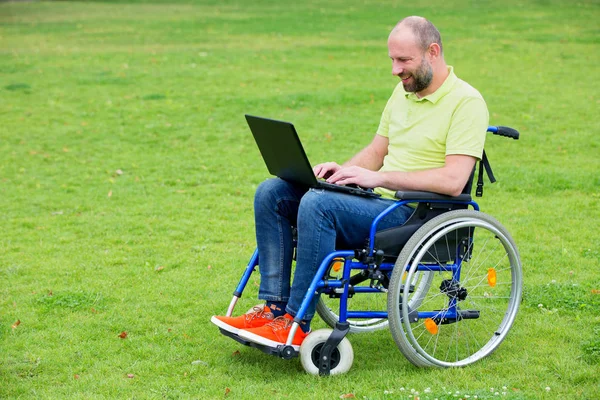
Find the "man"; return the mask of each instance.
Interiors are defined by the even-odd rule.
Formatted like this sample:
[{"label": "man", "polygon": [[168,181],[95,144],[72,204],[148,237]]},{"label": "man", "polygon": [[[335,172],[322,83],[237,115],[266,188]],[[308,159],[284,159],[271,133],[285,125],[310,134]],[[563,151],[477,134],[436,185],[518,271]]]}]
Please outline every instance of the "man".
[{"label": "man", "polygon": [[[218,326],[247,340],[273,347],[285,343],[293,320],[321,261],[336,248],[354,249],[363,245],[373,219],[392,203],[396,190],[420,190],[452,195],[460,194],[468,180],[477,160],[481,157],[488,123],[488,112],[484,100],[476,90],[458,78],[444,60],[440,34],[432,23],[421,17],[406,17],[395,26],[388,38],[389,55],[392,61],[392,73],[401,79],[384,109],[378,130],[371,143],[343,165],[329,162],[314,166],[315,176],[340,185],[354,184],[375,189],[383,197],[375,199],[301,187],[277,178],[265,181],[258,187],[254,201],[257,245],[261,278],[259,296],[266,304],[245,315],[235,317],[213,316],[211,321]],[[413,209],[406,206],[397,209],[379,224],[379,229],[400,225],[408,219]],[[308,334],[316,303],[316,298],[291,343],[297,349]],[[293,285],[290,286],[293,247],[292,228],[297,227],[297,256]]]}]

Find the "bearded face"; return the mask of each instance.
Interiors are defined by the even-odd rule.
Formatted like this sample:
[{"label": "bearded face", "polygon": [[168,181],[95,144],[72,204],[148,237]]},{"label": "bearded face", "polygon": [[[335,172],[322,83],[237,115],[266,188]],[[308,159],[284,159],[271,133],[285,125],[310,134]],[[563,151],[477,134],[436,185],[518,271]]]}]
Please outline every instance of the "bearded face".
[{"label": "bearded face", "polygon": [[429,63],[424,56],[419,66],[413,71],[409,71],[405,70],[399,77],[401,78],[403,85],[405,91],[410,92],[420,92],[425,89],[430,85],[433,78],[433,69],[430,63]]}]

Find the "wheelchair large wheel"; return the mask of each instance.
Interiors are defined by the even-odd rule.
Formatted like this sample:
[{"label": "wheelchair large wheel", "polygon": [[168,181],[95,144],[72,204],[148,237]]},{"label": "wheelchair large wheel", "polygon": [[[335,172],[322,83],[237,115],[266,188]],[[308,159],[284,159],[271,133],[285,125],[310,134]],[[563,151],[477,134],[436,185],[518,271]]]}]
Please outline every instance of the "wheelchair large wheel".
[{"label": "wheelchair large wheel", "polygon": [[[424,224],[411,238],[404,247],[398,259],[392,275],[388,300],[388,310],[392,335],[399,348],[410,361],[419,366],[451,367],[468,365],[492,353],[505,338],[515,319],[521,299],[522,273],[518,251],[511,236],[497,220],[480,212],[469,210],[458,210],[445,213]],[[424,294],[418,307],[411,307],[410,300],[411,294],[403,280],[411,281],[416,274],[426,271],[432,274],[428,292]],[[408,271],[408,275],[403,279],[404,271]]]},{"label": "wheelchair large wheel", "polygon": [[[380,292],[370,293],[356,293],[352,298],[348,299],[348,310],[373,311],[383,312],[387,310],[387,290],[381,290]],[[335,324],[339,321],[338,311],[340,302],[338,298],[331,298],[326,294],[322,294],[319,299],[316,308],[318,314],[328,326],[335,328]],[[412,292],[410,301],[411,307],[416,307],[422,300],[424,296],[428,291],[430,282],[433,277],[430,272],[419,272],[413,276],[411,283]],[[352,318],[348,318],[347,321],[350,325],[350,333],[365,333],[383,329],[388,327],[388,318],[368,318],[364,319]],[[368,286],[369,281],[365,282]]]}]

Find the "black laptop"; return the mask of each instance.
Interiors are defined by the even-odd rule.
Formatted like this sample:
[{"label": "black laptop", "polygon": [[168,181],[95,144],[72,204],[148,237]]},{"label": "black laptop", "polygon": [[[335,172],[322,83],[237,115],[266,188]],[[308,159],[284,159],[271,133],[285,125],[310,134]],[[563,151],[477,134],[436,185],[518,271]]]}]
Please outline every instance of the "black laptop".
[{"label": "black laptop", "polygon": [[337,191],[356,195],[372,197],[379,197],[379,195],[370,190],[354,186],[347,186],[332,184],[317,179],[306,155],[293,124],[286,122],[249,115],[245,115],[248,124],[267,167],[271,174],[285,180],[315,188]]}]

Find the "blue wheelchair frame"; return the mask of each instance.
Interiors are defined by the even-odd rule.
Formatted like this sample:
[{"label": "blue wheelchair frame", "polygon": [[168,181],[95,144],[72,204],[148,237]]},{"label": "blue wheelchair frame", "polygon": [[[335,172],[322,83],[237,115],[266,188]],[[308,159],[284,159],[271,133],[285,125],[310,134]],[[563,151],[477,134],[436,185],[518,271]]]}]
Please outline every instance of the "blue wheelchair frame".
[{"label": "blue wheelchair frame", "polygon": [[[368,245],[360,256],[353,250],[335,250],[323,259],[315,275],[296,315],[285,345],[274,348],[246,341],[238,336],[221,329],[221,333],[234,339],[242,344],[257,348],[269,354],[287,359],[298,356],[299,352],[292,347],[292,340],[310,304],[316,296],[330,290],[338,289],[339,299],[339,319],[333,332],[321,351],[326,355],[332,352],[349,331],[350,326],[347,320],[351,318],[368,318],[388,319],[388,311],[348,311],[348,304],[350,281],[352,271],[373,269],[374,265],[382,273],[390,273],[394,267],[394,263],[384,259],[383,254],[375,248],[377,228],[380,221],[397,208],[409,204],[427,203],[432,204],[456,205],[462,208],[472,207],[475,211],[479,211],[479,206],[468,193],[453,197],[427,192],[409,192],[397,192],[402,195],[400,200],[391,205],[373,220],[370,229]],[[259,264],[259,254],[256,248],[235,290],[226,315],[231,316],[238,300],[241,296],[252,274]],[[416,271],[438,271],[451,272],[454,280],[460,281],[461,267],[461,257],[455,257],[456,262],[444,265],[419,265]],[[327,279],[326,274],[336,259],[344,259],[342,275],[341,279]],[[486,131],[518,140],[519,133],[514,129],[498,126],[490,126]],[[451,320],[469,317],[459,314],[456,298],[450,300],[445,318]],[[382,288],[371,285],[353,287],[353,293],[369,293],[380,292]],[[438,312],[418,312],[417,319],[434,318]],[[321,374],[328,374],[330,367],[325,361],[319,367]],[[359,258],[366,261],[353,261]]]}]

